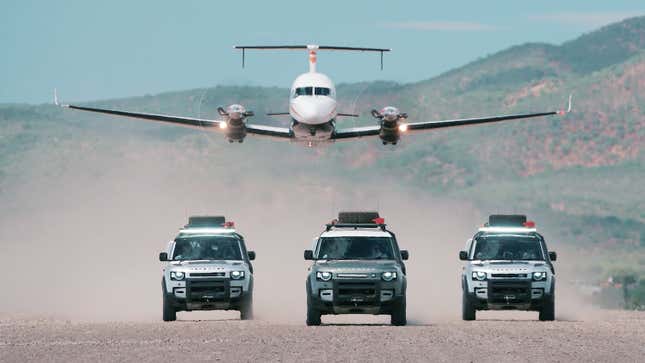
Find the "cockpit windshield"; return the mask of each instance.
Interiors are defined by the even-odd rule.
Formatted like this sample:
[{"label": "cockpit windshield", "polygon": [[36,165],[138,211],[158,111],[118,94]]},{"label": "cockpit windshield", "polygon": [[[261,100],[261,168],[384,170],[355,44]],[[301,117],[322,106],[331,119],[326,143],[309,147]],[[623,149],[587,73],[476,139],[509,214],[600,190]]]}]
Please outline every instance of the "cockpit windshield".
[{"label": "cockpit windshield", "polygon": [[394,254],[392,244],[392,239],[389,237],[381,237],[350,236],[346,237],[322,237],[320,243],[318,254],[318,259],[329,259],[333,260],[340,259],[383,259],[390,260],[394,259]]},{"label": "cockpit windshield", "polygon": [[309,96],[313,95],[324,96],[328,96],[332,93],[330,88],[322,87],[300,87],[295,89],[294,97],[303,96]]},{"label": "cockpit windshield", "polygon": [[479,236],[475,241],[473,259],[478,260],[544,260],[541,245],[538,238],[531,236]]},{"label": "cockpit windshield", "polygon": [[313,87],[300,87],[295,89],[295,97],[307,95],[311,96],[313,93]]},{"label": "cockpit windshield", "polygon": [[193,237],[183,237],[175,239],[175,246],[172,259],[176,261],[181,260],[242,260],[241,255],[241,251],[239,241],[236,237],[228,236],[195,236]]},{"label": "cockpit windshield", "polygon": [[321,87],[316,87],[315,90],[315,95],[328,96],[330,95],[330,90],[329,88]]}]

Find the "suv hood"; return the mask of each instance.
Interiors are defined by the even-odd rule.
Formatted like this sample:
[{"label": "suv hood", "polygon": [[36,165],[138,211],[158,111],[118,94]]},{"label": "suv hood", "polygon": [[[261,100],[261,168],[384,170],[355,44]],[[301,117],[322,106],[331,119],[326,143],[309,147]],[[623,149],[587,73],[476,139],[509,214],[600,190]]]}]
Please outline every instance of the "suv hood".
[{"label": "suv hood", "polygon": [[329,271],[336,272],[368,273],[371,272],[380,272],[388,270],[398,270],[398,263],[393,260],[318,260],[314,266],[318,268],[324,268]]}]

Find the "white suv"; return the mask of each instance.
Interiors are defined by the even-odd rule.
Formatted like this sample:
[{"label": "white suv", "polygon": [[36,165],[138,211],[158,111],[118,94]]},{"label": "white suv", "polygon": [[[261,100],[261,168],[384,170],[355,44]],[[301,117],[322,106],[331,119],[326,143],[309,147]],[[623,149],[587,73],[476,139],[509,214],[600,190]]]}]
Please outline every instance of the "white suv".
[{"label": "white suv", "polygon": [[472,239],[468,240],[465,250],[459,253],[460,260],[465,261],[461,282],[463,292],[462,311],[462,320],[476,320],[476,310],[526,310],[539,312],[539,320],[554,320],[555,271],[552,262],[556,260],[556,253],[548,251],[544,238],[537,231],[533,222],[527,221],[525,215],[490,215],[488,223],[477,232]]},{"label": "white suv", "polygon": [[253,268],[250,261],[255,259],[255,252],[246,250],[244,238],[234,230],[232,222],[226,222],[224,217],[194,216],[189,218],[189,224],[182,229],[174,240],[168,243],[167,250],[159,254],[159,259],[168,263],[163,270],[162,286],[163,298],[163,321],[175,321],[177,311],[210,310],[240,310],[242,320],[252,319]]}]

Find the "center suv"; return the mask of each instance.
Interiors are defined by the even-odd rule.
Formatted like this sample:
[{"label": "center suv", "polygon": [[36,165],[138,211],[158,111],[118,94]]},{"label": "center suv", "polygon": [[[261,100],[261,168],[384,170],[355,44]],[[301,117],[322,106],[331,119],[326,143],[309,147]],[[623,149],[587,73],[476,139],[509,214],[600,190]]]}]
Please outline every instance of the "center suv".
[{"label": "center suv", "polygon": [[189,218],[189,223],[182,229],[174,240],[168,243],[167,250],[159,254],[159,260],[167,263],[163,271],[162,285],[163,305],[163,321],[175,321],[177,311],[212,310],[239,310],[242,320],[251,319],[253,314],[252,300],[253,284],[253,267],[250,261],[255,259],[255,253],[246,249],[244,238],[236,232],[232,222],[226,222],[223,216],[194,216]]},{"label": "center suv", "polygon": [[307,325],[321,325],[321,314],[389,314],[393,325],[406,325],[406,270],[403,261],[408,259],[408,252],[399,248],[396,237],[391,231],[387,230],[383,219],[375,212],[341,212],[338,219],[327,225],[325,230],[314,240],[312,250],[304,250],[304,259],[313,261],[306,282],[307,304]]},{"label": "center suv", "polygon": [[463,299],[462,304],[462,320],[476,320],[476,310],[526,310],[539,312],[539,320],[554,320],[555,272],[552,262],[556,260],[556,253],[548,251],[544,237],[536,231],[534,222],[527,221],[525,215],[491,215],[488,222],[467,243],[466,250],[459,252],[459,258],[466,263],[463,269],[462,280]]}]

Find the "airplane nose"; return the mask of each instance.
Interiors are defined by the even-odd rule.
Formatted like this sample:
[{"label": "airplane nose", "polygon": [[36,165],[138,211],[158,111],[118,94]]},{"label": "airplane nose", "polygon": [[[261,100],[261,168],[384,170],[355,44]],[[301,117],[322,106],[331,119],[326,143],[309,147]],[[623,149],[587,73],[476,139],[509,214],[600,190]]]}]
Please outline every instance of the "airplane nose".
[{"label": "airplane nose", "polygon": [[317,123],[317,119],[316,121],[318,115],[315,108],[311,107],[307,107],[306,105],[301,105],[301,106],[296,109],[296,110],[301,117],[302,117],[304,122],[311,123]]},{"label": "airplane nose", "polygon": [[310,98],[297,100],[292,106],[297,116],[301,118],[297,121],[313,124],[321,124],[330,121],[334,116],[335,104],[332,100],[325,97],[318,97],[314,98]]}]

